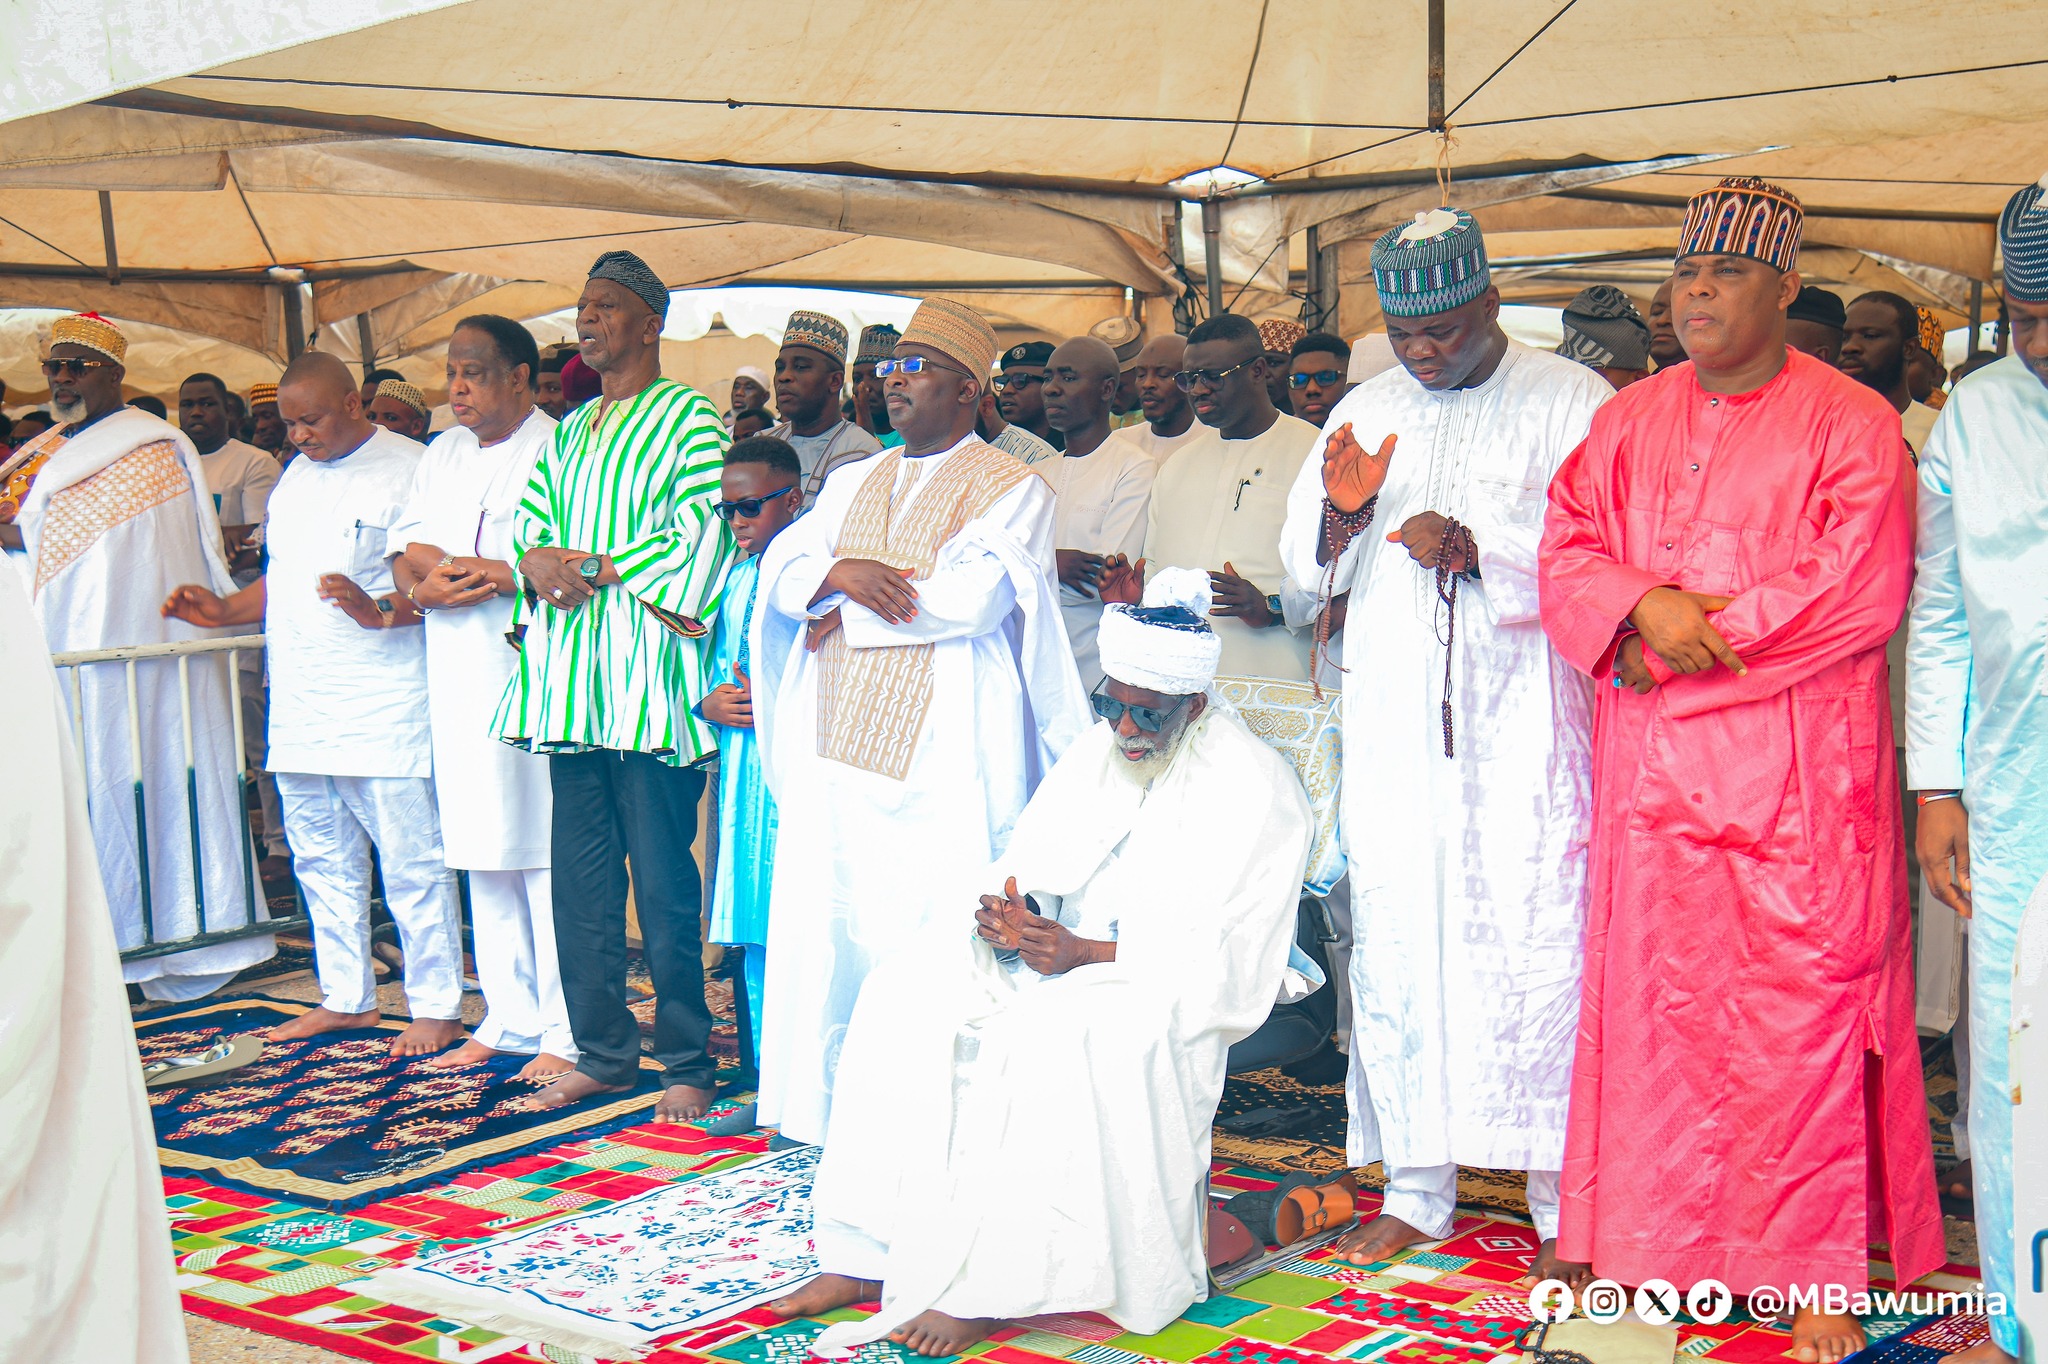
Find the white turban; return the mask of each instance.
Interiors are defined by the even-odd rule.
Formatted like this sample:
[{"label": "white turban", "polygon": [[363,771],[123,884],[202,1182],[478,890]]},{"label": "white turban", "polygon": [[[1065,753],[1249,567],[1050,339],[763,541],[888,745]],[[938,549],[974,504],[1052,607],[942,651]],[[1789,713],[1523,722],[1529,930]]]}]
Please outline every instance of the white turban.
[{"label": "white turban", "polygon": [[1207,620],[1212,601],[1209,574],[1197,569],[1169,568],[1160,570],[1146,588],[1140,607],[1112,604],[1105,607],[1098,633],[1099,660],[1106,676],[1124,684],[1176,697],[1206,691],[1213,681],[1220,661],[1221,640]]}]

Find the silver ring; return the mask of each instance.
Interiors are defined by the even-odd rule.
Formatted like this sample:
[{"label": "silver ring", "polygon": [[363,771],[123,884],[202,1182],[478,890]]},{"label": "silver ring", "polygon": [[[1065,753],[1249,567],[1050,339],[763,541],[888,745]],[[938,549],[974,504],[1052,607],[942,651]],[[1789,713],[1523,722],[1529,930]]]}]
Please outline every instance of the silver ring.
[{"label": "silver ring", "polygon": [[553,595],[556,599],[560,599],[563,594],[561,589],[553,589]]}]

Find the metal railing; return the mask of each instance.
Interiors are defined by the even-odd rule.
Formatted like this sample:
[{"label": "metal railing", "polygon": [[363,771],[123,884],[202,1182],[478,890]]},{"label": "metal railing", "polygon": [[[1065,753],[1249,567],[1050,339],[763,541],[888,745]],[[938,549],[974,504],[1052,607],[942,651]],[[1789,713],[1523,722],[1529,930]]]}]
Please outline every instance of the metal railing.
[{"label": "metal railing", "polygon": [[[121,666],[125,672],[131,776],[135,813],[135,834],[143,942],[120,952],[123,962],[153,958],[202,947],[307,927],[304,910],[284,918],[260,918],[259,909],[267,911],[256,867],[255,847],[247,816],[251,785],[244,742],[242,697],[236,676],[239,654],[263,649],[265,636],[258,634],[53,654],[51,663],[68,678],[75,741],[82,770],[90,771],[83,715],[82,669],[94,666]],[[156,934],[137,664],[143,661],[174,658],[177,662],[185,773],[186,818],[192,869],[194,923],[200,931],[184,937],[159,941]],[[195,656],[227,654],[227,681],[237,778],[237,815],[241,835],[243,896],[242,923],[226,928],[208,930],[205,865],[200,824],[199,784],[194,751],[191,661]]]}]

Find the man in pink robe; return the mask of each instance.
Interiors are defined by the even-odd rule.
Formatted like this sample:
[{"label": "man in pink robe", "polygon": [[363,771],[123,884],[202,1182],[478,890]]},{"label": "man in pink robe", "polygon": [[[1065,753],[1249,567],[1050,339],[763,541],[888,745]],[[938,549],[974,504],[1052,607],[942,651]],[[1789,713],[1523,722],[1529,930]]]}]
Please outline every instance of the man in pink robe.
[{"label": "man in pink robe", "polygon": [[[1912,565],[1912,473],[1895,412],[1870,390],[1784,344],[1785,308],[1797,294],[1798,201],[1763,182],[1740,179],[1695,196],[1681,240],[1672,309],[1691,362],[1667,368],[1608,402],[1553,482],[1540,562],[1543,623],[1559,653],[1597,682],[1589,907],[1582,1004],[1565,1151],[1559,1254],[1622,1282],[1722,1280],[1733,1292],[1836,1284],[1862,1291],[1870,1243],[1886,1242],[1902,1284],[1945,1261],[1913,1008],[1909,923],[1884,651],[1907,603]],[[1796,1358],[1830,1364],[1864,1344],[1855,1320],[1802,1307],[1793,1318]]]}]

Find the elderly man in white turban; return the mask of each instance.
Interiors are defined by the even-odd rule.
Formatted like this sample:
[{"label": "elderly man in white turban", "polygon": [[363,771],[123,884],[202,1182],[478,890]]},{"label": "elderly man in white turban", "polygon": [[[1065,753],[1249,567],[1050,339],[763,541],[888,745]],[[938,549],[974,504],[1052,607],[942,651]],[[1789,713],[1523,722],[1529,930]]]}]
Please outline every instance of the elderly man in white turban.
[{"label": "elderly man in white turban", "polygon": [[[1312,822],[1293,770],[1208,694],[1222,646],[1208,620],[1207,574],[1167,569],[1152,581],[1143,607],[1109,606],[1098,634],[1105,681],[1091,696],[1100,723],[1071,746],[1024,809],[1006,849],[987,871],[979,911],[936,926],[869,976],[845,1039],[835,1106],[814,1196],[819,1278],[775,1306],[786,1315],[813,1315],[879,1294],[878,1314],[828,1330],[816,1348],[840,1351],[886,1337],[929,1357],[960,1353],[1004,1320],[1065,1311],[1100,1311],[1133,1332],[1157,1332],[1206,1292],[1204,1180],[1228,1047],[1264,1022],[1282,986]],[[1021,1171],[1057,1171],[1019,1197]]]}]

